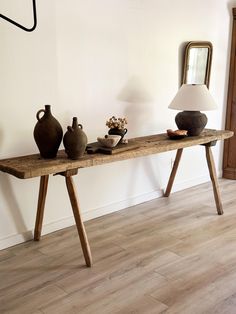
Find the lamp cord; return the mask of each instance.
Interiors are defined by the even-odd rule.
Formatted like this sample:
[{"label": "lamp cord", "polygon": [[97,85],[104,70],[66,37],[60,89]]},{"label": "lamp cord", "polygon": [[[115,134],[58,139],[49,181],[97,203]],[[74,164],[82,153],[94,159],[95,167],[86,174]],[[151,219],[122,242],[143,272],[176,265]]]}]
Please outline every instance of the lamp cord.
[{"label": "lamp cord", "polygon": [[7,17],[2,14],[0,14],[0,18],[2,18],[18,27],[24,30],[24,31],[31,32],[35,29],[37,25],[37,21],[36,6],[36,0],[32,0],[33,4],[33,13],[34,23],[32,27],[31,28],[27,28],[20,24]]}]

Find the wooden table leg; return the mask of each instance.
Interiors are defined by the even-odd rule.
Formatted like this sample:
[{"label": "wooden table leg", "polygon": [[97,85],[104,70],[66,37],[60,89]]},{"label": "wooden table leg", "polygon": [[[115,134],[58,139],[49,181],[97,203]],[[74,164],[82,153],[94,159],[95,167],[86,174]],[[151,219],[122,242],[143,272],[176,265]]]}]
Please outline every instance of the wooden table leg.
[{"label": "wooden table leg", "polygon": [[47,190],[49,175],[45,175],[40,177],[40,185],[38,199],[38,203],[36,219],[35,226],[34,235],[34,239],[35,241],[39,241],[41,236],[42,225],[46,198]]},{"label": "wooden table leg", "polygon": [[173,184],[176,174],[181,157],[183,150],[183,148],[179,149],[178,148],[176,155],[173,167],[171,173],[166,190],[164,194],[164,197],[168,197],[170,194]]},{"label": "wooden table leg", "polygon": [[85,260],[87,266],[90,267],[92,266],[92,258],[90,248],[85,229],[81,216],[77,198],[73,180],[72,176],[65,176],[66,183],[69,196],[74,216],[79,236]]},{"label": "wooden table leg", "polygon": [[221,200],[220,195],[219,186],[216,174],[216,172],[213,155],[212,154],[211,147],[209,146],[205,146],[207,163],[213,188],[215,201],[218,214],[218,215],[222,215],[223,213],[223,209]]}]

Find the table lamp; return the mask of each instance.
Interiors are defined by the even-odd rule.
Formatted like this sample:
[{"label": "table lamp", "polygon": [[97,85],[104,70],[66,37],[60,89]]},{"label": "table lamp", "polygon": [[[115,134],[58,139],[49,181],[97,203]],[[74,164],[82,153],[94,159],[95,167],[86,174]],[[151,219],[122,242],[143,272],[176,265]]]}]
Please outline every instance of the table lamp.
[{"label": "table lamp", "polygon": [[187,130],[189,136],[196,136],[200,134],[206,125],[208,120],[206,115],[200,112],[201,110],[205,111],[217,109],[217,106],[206,85],[187,84],[183,84],[172,101],[169,106],[170,109],[183,110],[176,115],[175,120],[177,127],[181,130]]}]

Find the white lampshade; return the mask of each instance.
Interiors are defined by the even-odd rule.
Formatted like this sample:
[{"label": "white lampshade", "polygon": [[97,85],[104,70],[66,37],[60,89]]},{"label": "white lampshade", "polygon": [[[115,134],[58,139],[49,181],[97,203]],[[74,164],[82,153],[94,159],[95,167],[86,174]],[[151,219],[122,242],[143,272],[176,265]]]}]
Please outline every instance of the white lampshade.
[{"label": "white lampshade", "polygon": [[217,106],[206,85],[193,85],[183,84],[170,104],[168,108],[172,109],[190,111],[205,111],[217,109]]}]

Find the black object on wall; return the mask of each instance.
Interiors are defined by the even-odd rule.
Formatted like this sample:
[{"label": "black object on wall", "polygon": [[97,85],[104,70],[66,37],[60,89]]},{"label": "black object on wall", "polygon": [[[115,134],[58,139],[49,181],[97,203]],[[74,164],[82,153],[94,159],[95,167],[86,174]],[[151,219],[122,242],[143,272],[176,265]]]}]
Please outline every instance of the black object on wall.
[{"label": "black object on wall", "polygon": [[32,0],[33,6],[33,13],[34,23],[32,27],[30,28],[25,27],[22,25],[5,16],[1,14],[0,13],[0,18],[2,18],[18,27],[24,30],[24,31],[31,32],[35,29],[37,25],[37,21],[36,6],[36,0]]}]

